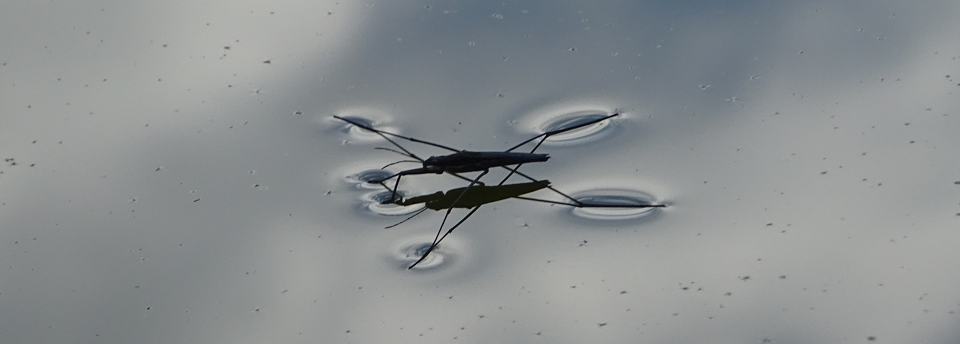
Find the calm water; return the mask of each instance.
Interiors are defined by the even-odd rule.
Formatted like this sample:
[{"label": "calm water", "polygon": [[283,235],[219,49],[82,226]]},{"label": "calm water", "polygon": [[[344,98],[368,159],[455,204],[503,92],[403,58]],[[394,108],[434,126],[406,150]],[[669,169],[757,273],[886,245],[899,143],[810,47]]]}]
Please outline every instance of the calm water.
[{"label": "calm water", "polygon": [[[624,1],[601,4],[301,3],[271,1],[259,3],[206,2],[153,7],[117,2],[90,4],[17,3],[0,14],[7,31],[0,56],[0,219],[0,331],[10,343],[306,343],[591,342],[715,343],[958,342],[957,243],[960,238],[960,138],[960,91],[959,5],[948,2],[845,4],[796,2],[785,5],[747,2],[670,5]],[[375,147],[393,147],[381,138],[334,119],[333,115],[362,119],[380,129],[467,150],[503,151],[539,133],[611,113],[623,113],[609,122],[548,139],[537,152],[551,154],[548,162],[523,165],[523,172],[581,200],[668,204],[664,209],[579,209],[515,199],[484,205],[416,269],[407,270],[435,237],[444,213],[431,210],[391,229],[418,207],[384,206],[385,189],[367,182],[418,165],[405,163],[378,169],[406,157]],[[449,175],[404,176],[399,189],[407,198],[468,185]],[[420,157],[449,153],[427,145],[399,142]],[[494,169],[483,181],[493,185],[507,174]],[[561,201],[557,193],[541,190],[531,196]],[[460,219],[467,211],[456,210],[446,224]]]}]

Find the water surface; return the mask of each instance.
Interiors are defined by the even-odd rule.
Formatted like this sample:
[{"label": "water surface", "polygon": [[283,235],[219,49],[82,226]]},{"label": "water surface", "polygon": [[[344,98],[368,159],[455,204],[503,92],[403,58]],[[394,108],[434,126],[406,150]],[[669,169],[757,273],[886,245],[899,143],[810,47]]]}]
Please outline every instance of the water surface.
[{"label": "water surface", "polygon": [[[0,19],[14,35],[4,35],[0,63],[0,219],[0,331],[10,343],[331,342],[518,342],[791,343],[886,342],[956,343],[958,228],[960,213],[958,142],[958,6],[952,2],[788,3],[731,2],[676,5],[626,1],[605,3],[430,3],[258,2],[240,4],[214,1],[157,7],[117,2],[86,4],[23,2],[3,10]],[[501,151],[554,127],[619,112],[616,119],[545,141],[537,152],[551,154],[548,162],[524,165],[521,171],[570,195],[598,201],[669,204],[667,208],[633,212],[598,211],[519,200],[486,204],[446,239],[431,259],[416,269],[407,269],[437,234],[444,213],[431,210],[388,230],[415,210],[380,204],[387,190],[371,182],[382,166],[410,158],[375,147],[395,148],[380,137],[344,125],[331,116],[365,119],[376,127],[458,149]],[[466,181],[446,175],[404,176],[399,189],[407,197],[466,186]],[[449,153],[445,149],[401,141],[420,158]],[[556,201],[564,198],[548,189],[530,195]],[[495,169],[483,181],[494,185],[507,173]],[[390,173],[419,166],[403,162],[387,169]],[[447,221],[458,221],[467,210],[454,210]]]}]

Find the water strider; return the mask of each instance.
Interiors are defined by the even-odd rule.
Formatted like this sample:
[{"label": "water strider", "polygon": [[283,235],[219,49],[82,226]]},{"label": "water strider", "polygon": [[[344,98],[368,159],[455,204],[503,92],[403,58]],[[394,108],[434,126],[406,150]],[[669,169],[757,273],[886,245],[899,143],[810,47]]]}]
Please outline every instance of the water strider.
[{"label": "water strider", "polygon": [[[548,137],[592,125],[619,115],[614,114],[543,133],[526,140],[504,151],[466,151],[431,142],[376,129],[368,125],[346,118],[338,116],[333,117],[368,131],[376,133],[399,149],[379,148],[397,153],[415,160],[404,160],[389,164],[383,168],[402,162],[419,162],[423,167],[401,171],[387,177],[372,182],[380,184],[392,193],[388,202],[403,205],[425,203],[425,208],[397,224],[387,227],[390,228],[404,222],[428,209],[441,210],[446,208],[446,213],[435,238],[429,249],[414,263],[407,269],[412,269],[429,255],[444,238],[478,210],[481,205],[509,198],[514,198],[584,208],[639,208],[664,207],[664,205],[641,205],[591,204],[582,202],[550,186],[549,181],[543,180],[539,181],[517,170],[524,163],[544,162],[549,159],[549,155],[534,153]],[[397,194],[400,178],[405,175],[438,174],[448,173],[456,177],[471,182],[468,186],[406,200],[398,199]],[[417,143],[435,146],[455,153],[423,159],[403,147],[389,137],[398,138]],[[479,180],[496,166],[511,171],[497,186],[486,186]],[[562,196],[572,203],[568,203],[531,198],[521,195],[546,188]],[[468,214],[441,236],[445,223],[453,208],[472,208]],[[529,183],[503,185],[514,173],[528,179]],[[529,153],[512,152],[516,149],[537,139],[541,139]],[[458,175],[467,172],[481,172],[478,176],[472,179]],[[383,182],[394,177],[398,178],[392,189]]]}]

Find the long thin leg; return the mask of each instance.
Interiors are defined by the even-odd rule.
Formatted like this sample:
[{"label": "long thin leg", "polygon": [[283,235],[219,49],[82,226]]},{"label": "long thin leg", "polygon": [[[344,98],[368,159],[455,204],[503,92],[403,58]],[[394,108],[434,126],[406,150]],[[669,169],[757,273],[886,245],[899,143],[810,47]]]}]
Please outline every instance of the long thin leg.
[{"label": "long thin leg", "polygon": [[[535,136],[505,151],[509,152],[538,138],[542,138],[530,152],[533,153],[543,144],[548,137],[554,135],[573,130],[599,122],[619,115],[619,113],[615,113],[604,117],[574,126],[551,131]],[[524,164],[517,164],[514,168],[498,185],[502,185],[510,177],[515,173],[516,169],[519,169]],[[567,198],[571,198],[565,195]]]},{"label": "long thin leg", "polygon": [[[402,171],[400,172],[399,172],[379,180],[371,181],[372,182],[379,182],[381,183],[394,177],[398,177],[404,175],[410,175],[403,173],[406,171]],[[463,180],[469,182],[473,180],[473,179],[465,177],[457,173],[454,173],[448,171],[444,173],[447,173],[455,177]],[[479,184],[483,185],[484,183],[480,182]]]},{"label": "long thin leg", "polygon": [[484,170],[465,188],[463,192],[458,195],[458,196],[450,206],[447,210],[444,218],[441,225],[441,230],[447,218],[451,212],[456,206],[463,197],[469,190],[472,187],[479,182],[482,177],[490,171],[488,170]]},{"label": "long thin leg", "polygon": [[[518,164],[511,169],[510,168],[511,172],[497,185],[503,185],[514,173],[518,173],[516,170],[520,168],[523,164],[521,163],[522,164]],[[546,140],[547,136],[544,136],[541,140],[530,152],[531,154],[535,152],[545,140]]]},{"label": "long thin leg", "polygon": [[439,144],[418,139],[401,135],[379,130],[363,124],[335,115],[333,117],[344,121],[366,130],[374,132],[385,138],[388,141],[410,155],[415,157],[416,156],[385,136],[388,135],[407,140],[412,142],[424,144],[448,150],[455,152],[459,152],[460,150]]},{"label": "long thin leg", "polygon": [[441,241],[455,229],[461,225],[465,220],[471,216],[479,209],[480,205],[477,205],[471,209],[471,211],[446,232],[442,237],[435,241],[427,251],[420,259],[407,268],[411,269],[422,261],[438,246]]},{"label": "long thin leg", "polygon": [[438,239],[448,217],[456,205],[472,186],[476,184],[478,180],[488,172],[488,170],[485,170],[477,176],[464,190],[455,200],[447,210],[443,219],[440,227],[438,231],[437,235],[434,240],[434,245],[438,244]]},{"label": "long thin leg", "polygon": [[[375,133],[383,138],[401,150],[402,152],[386,148],[380,148],[413,158],[423,163],[424,160],[406,149],[386,136],[390,135],[410,140],[415,142],[419,140],[379,130],[358,122],[334,115],[333,117],[341,120],[361,128]],[[394,187],[391,191],[391,196],[390,201],[393,202],[396,198],[396,194],[401,174],[395,174],[385,178],[381,179],[377,182],[385,186],[383,182],[395,176],[398,177]],[[440,146],[442,148],[451,149],[450,147]],[[434,145],[434,144],[426,142],[428,144]],[[388,165],[383,168],[386,168]]]},{"label": "long thin leg", "polygon": [[428,208],[425,207],[417,211],[412,215],[405,219],[395,224],[385,227],[385,229],[389,229],[397,226],[413,218],[427,210]]},{"label": "long thin leg", "polygon": [[[574,198],[558,190],[553,187],[548,185],[547,188],[562,196],[575,203],[581,205],[582,203]],[[511,173],[515,173],[533,182],[537,182],[537,180],[519,171],[515,168],[504,166],[499,166],[511,171]],[[506,181],[505,179],[501,184]]]},{"label": "long thin leg", "polygon": [[[388,190],[391,190],[391,202],[396,200],[397,192],[399,184],[400,178],[405,174],[398,173],[388,177],[375,182],[381,183],[383,186],[383,182],[391,178],[396,177],[395,185],[392,190],[388,186]],[[447,172],[456,177],[467,181],[471,182],[471,185],[475,184],[484,185],[484,183],[480,182],[476,179],[471,179],[467,178],[455,173]]]},{"label": "long thin leg", "polygon": [[[547,188],[564,197],[573,202],[573,204],[553,201],[544,200],[520,196],[511,197],[513,198],[522,199],[541,202],[572,206],[580,208],[637,208],[660,207],[665,207],[665,205],[605,205],[584,203],[562,192],[551,186],[547,186]],[[513,168],[505,166],[500,166],[531,181],[536,182],[537,180]]]},{"label": "long thin leg", "polygon": [[397,175],[397,176],[394,187],[392,190],[390,201],[393,202],[396,200],[397,191],[399,184],[400,178],[401,180],[401,175]]},{"label": "long thin leg", "polygon": [[401,160],[399,161],[393,162],[389,164],[383,166],[381,169],[385,169],[390,166],[402,163],[419,163],[419,161],[413,160]]},{"label": "long thin leg", "polygon": [[666,205],[626,205],[628,204],[621,205],[613,204],[609,205],[603,204],[593,204],[585,203],[575,204],[555,201],[535,198],[522,196],[516,196],[511,198],[552,204],[570,206],[580,208],[653,208],[666,207]]},{"label": "long thin leg", "polygon": [[[469,190],[474,185],[486,174],[490,171],[488,170],[484,170],[473,180],[455,200],[447,210],[433,242],[430,247],[419,260],[409,267],[408,269],[413,267],[423,260],[439,243],[443,239],[440,237],[444,225],[450,214],[460,200]],[[450,229],[447,233],[448,234],[468,217],[479,208],[479,204],[463,219],[456,225]]]},{"label": "long thin leg", "polygon": [[[384,150],[408,157],[415,158],[409,154],[398,150],[386,147],[374,147],[375,150]],[[422,163],[422,160],[417,161]]]},{"label": "long thin leg", "polygon": [[540,134],[520,143],[513,147],[504,152],[509,152],[532,141],[542,137],[546,138],[547,137],[569,131],[573,130],[599,122],[619,115],[619,112],[614,114],[610,115],[583,123],[570,127],[555,130]]}]

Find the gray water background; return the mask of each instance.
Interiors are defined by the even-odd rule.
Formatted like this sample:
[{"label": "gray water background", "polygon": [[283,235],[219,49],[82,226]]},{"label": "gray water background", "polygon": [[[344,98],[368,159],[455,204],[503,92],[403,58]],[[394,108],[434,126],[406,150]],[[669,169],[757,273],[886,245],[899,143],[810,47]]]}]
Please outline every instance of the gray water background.
[{"label": "gray water background", "polygon": [[[616,343],[954,343],[958,342],[960,209],[960,97],[960,4],[948,1],[813,2],[350,2],[29,2],[6,3],[0,13],[0,192],[0,328],[6,343],[383,343],[597,342]],[[578,112],[623,113],[600,139],[544,146],[550,162],[523,166],[525,172],[570,192],[613,188],[639,191],[671,206],[653,216],[618,220],[585,219],[557,206],[510,200],[485,206],[444,242],[443,262],[434,268],[408,271],[405,251],[432,239],[442,215],[432,211],[393,229],[382,229],[400,219],[368,211],[370,192],[350,177],[400,159],[375,147],[388,144],[348,129],[332,115],[372,118],[382,128],[463,149],[503,150],[537,133],[537,122]],[[465,185],[456,178],[432,175],[403,178],[404,191],[426,193]],[[422,156],[444,153],[426,146],[408,145]]]}]

